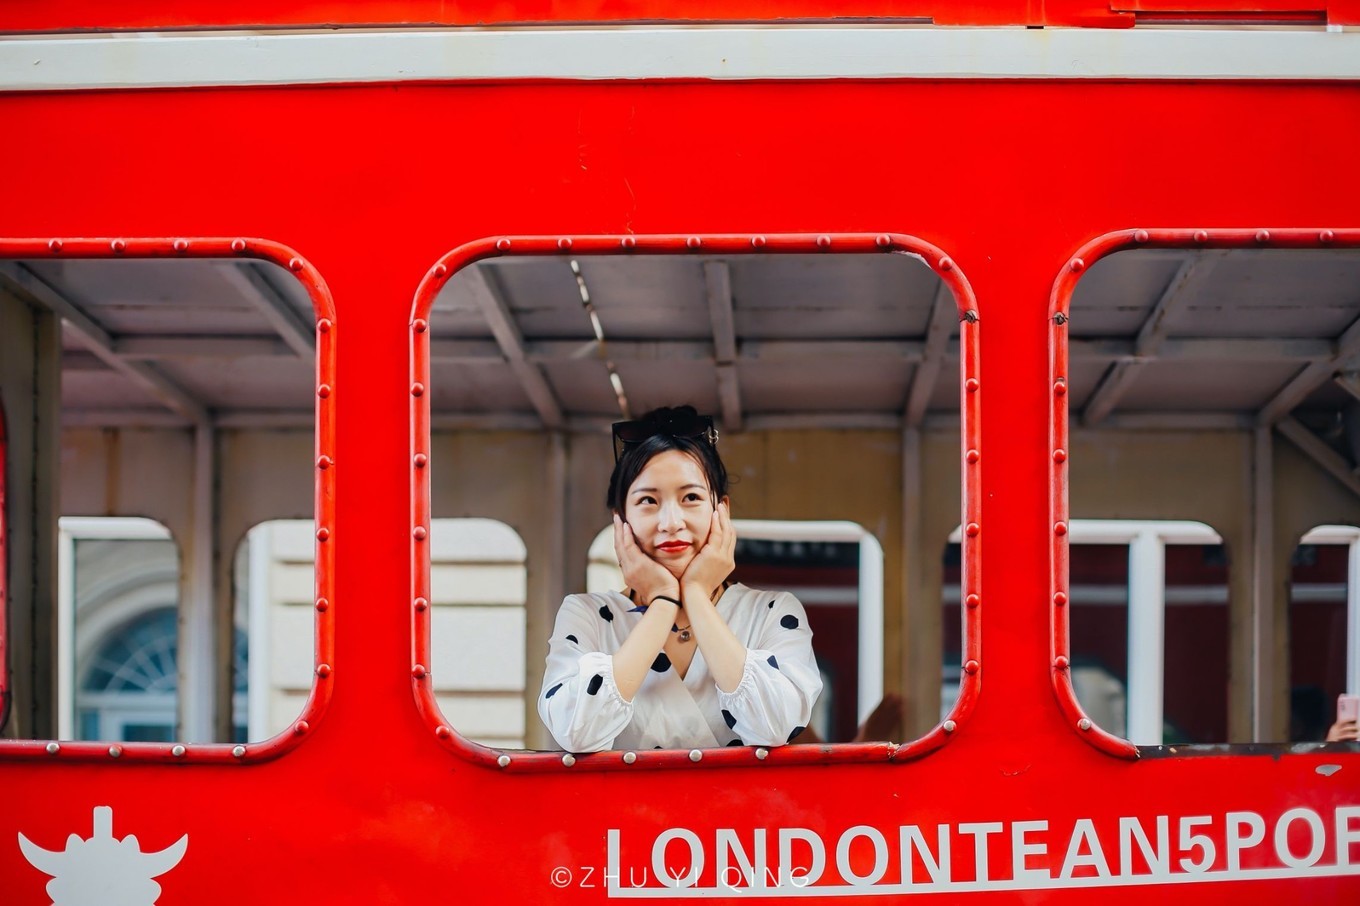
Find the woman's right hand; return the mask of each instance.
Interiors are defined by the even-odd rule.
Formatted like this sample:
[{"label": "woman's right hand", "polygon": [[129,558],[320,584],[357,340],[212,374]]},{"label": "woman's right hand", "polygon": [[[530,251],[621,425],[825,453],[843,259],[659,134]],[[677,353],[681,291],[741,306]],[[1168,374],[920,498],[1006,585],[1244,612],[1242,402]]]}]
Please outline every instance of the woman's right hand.
[{"label": "woman's right hand", "polygon": [[667,569],[644,552],[637,544],[630,526],[615,513],[614,517],[614,547],[626,585],[637,593],[636,604],[648,605],[659,595],[680,599],[679,580]]}]

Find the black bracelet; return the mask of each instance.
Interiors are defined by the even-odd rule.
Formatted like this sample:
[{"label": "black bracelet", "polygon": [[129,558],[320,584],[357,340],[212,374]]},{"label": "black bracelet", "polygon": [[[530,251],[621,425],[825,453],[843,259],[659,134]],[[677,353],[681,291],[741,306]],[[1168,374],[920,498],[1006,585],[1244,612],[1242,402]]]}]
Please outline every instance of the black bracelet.
[{"label": "black bracelet", "polygon": [[656,595],[650,603],[654,604],[657,600],[666,601],[674,604],[683,609],[683,603],[675,598],[663,595]]}]

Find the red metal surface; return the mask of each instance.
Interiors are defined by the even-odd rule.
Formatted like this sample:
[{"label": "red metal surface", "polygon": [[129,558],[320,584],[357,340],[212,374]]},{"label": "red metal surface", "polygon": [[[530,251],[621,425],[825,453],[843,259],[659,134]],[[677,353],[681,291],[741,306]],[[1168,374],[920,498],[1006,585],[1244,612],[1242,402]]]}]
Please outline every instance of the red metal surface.
[{"label": "red metal surface", "polygon": [[[317,531],[315,589],[315,678],[304,708],[291,728],[267,740],[240,745],[220,744],[119,743],[114,745],[96,741],[0,740],[0,761],[24,761],[148,763],[252,763],[276,758],[299,745],[325,715],[334,687],[334,573],[334,544],[329,543],[335,508],[335,405],[336,323],[334,303],[323,279],[310,262],[283,244],[258,238],[219,238],[186,236],[171,238],[76,238],[56,236],[45,238],[0,238],[0,259],[60,259],[249,258],[273,263],[289,271],[305,289],[316,313],[317,363],[315,506]],[[0,529],[3,529],[3,484],[0,480]],[[4,650],[4,623],[0,621],[0,655]],[[0,425],[0,467],[3,463],[3,429]],[[3,613],[3,583],[0,579],[0,617]],[[0,537],[0,555],[5,551]]]},{"label": "red metal surface", "polygon": [[[903,826],[950,832],[953,879],[972,884],[980,863],[963,823],[1002,823],[984,846],[993,879],[1011,877],[1017,824],[1043,820],[1046,854],[1028,857],[1047,880],[1009,889],[925,890],[929,902],[1190,902],[1354,902],[1356,876],[1243,875],[1280,868],[1271,834],[1227,875],[1228,815],[1250,810],[1273,828],[1296,807],[1326,816],[1325,868],[1360,860],[1360,844],[1337,841],[1336,811],[1360,805],[1360,756],[1343,748],[1132,760],[1109,757],[1080,739],[1052,693],[1053,425],[1062,417],[1050,387],[1053,278],[1081,245],[1123,223],[1212,223],[1254,233],[1255,226],[1355,223],[1360,181],[1347,179],[1360,138],[1357,86],[1204,83],[898,82],[883,83],[444,85],[0,95],[0,114],[9,132],[32,139],[0,144],[0,167],[10,175],[0,234],[14,236],[267,235],[305,252],[329,285],[347,332],[335,361],[333,589],[345,606],[334,613],[336,684],[326,718],[288,755],[258,765],[70,762],[45,757],[0,763],[0,871],[7,904],[47,904],[44,876],[13,845],[18,832],[49,849],[89,827],[92,807],[113,806],[115,829],[157,850],[190,833],[185,861],[159,879],[163,904],[238,902],[417,903],[447,900],[600,903],[609,832],[618,831],[622,864],[641,867],[661,832],[682,826],[704,839],[711,874],[715,833],[736,827],[749,851],[756,830],[803,827],[827,842],[828,875],[836,874],[836,843],[851,827],[877,827],[895,842]],[[579,236],[853,233],[881,225],[925,239],[965,269],[988,331],[974,343],[989,402],[977,412],[987,468],[971,480],[987,557],[972,564],[987,592],[976,617],[987,638],[986,689],[946,747],[910,763],[762,764],[759,770],[495,771],[451,755],[413,704],[411,295],[446,250],[500,235]],[[1111,864],[1120,858],[1120,818],[1158,819],[1171,820],[1172,878],[1160,884],[1136,861],[1132,878],[1096,890],[1091,866],[1058,876],[1077,828],[1090,826]],[[1216,848],[1213,875],[1191,877],[1180,867],[1179,820],[1199,817]],[[557,888],[549,874],[569,866],[574,878]],[[1303,174],[1327,176],[1325,191],[1311,189]]]},{"label": "red metal surface", "polygon": [[[504,236],[470,242],[444,254],[427,272],[417,290],[411,313],[411,447],[412,527],[411,538],[412,632],[413,643],[411,676],[416,705],[430,732],[449,750],[471,762],[517,772],[550,771],[626,770],[653,767],[690,767],[696,763],[715,768],[764,762],[772,764],[827,764],[868,761],[908,761],[941,748],[974,709],[981,684],[980,602],[981,588],[980,486],[981,476],[979,322],[976,300],[965,275],[941,249],[916,237],[891,233],[815,234]],[[876,252],[918,255],[952,291],[960,317],[963,475],[962,518],[969,529],[963,542],[962,593],[970,605],[965,610],[963,639],[965,655],[958,700],[948,717],[921,738],[902,744],[881,744],[724,748],[696,754],[680,750],[629,753],[617,752],[563,756],[553,753],[504,752],[468,740],[445,718],[437,702],[427,666],[431,663],[430,565],[431,403],[425,388],[431,387],[430,319],[436,295],[459,270],[481,260],[500,256],[695,255],[843,254]]]}]

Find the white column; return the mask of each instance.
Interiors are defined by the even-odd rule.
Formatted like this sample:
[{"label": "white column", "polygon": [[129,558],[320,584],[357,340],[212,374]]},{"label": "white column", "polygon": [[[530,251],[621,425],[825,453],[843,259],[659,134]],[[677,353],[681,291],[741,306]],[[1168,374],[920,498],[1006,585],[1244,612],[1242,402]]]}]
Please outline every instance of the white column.
[{"label": "white column", "polygon": [[179,738],[186,742],[209,742],[213,740],[215,703],[215,664],[213,612],[213,566],[215,543],[214,482],[215,478],[214,431],[210,425],[197,425],[194,430],[195,445],[192,532],[186,559],[186,598],[181,602],[179,632]]},{"label": "white column", "polygon": [[1347,598],[1346,673],[1346,691],[1351,694],[1360,694],[1360,541],[1352,540],[1348,547]]},{"label": "white column", "polygon": [[58,668],[56,681],[57,697],[57,739],[74,739],[75,659],[75,603],[74,540],[70,532],[61,527],[58,534],[57,629],[57,654]]},{"label": "white column", "polygon": [[1155,530],[1145,529],[1132,538],[1129,546],[1128,677],[1128,699],[1127,706],[1128,738],[1137,745],[1161,745],[1163,735],[1163,690],[1165,565],[1164,540]]},{"label": "white column", "polygon": [[267,523],[255,526],[247,536],[248,577],[247,590],[248,677],[247,706],[247,739],[252,740],[266,739],[270,734],[269,715],[271,695],[270,649],[271,573],[273,562],[273,527]]},{"label": "white column", "polygon": [[1255,429],[1253,471],[1252,532],[1252,739],[1257,742],[1267,741],[1275,736],[1271,712],[1275,669],[1273,654],[1274,605],[1273,572],[1274,561],[1273,520],[1273,485],[1272,428],[1266,426]]}]

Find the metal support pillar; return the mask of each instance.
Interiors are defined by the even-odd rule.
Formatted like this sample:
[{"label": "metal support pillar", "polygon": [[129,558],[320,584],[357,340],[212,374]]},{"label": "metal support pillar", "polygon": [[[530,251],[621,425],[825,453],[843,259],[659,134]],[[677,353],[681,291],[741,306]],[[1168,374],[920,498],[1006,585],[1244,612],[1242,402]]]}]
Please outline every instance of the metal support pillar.
[{"label": "metal support pillar", "polygon": [[1254,430],[1252,517],[1252,740],[1258,742],[1268,741],[1275,736],[1273,708],[1275,669],[1274,614],[1275,610],[1274,571],[1273,437],[1271,427],[1264,425]]},{"label": "metal support pillar", "polygon": [[216,696],[214,682],[216,675],[216,653],[214,641],[213,575],[216,549],[215,486],[216,473],[215,430],[207,423],[194,428],[194,456],[192,534],[189,540],[184,599],[180,608],[179,639],[179,738],[186,742],[211,742],[214,736]]}]

